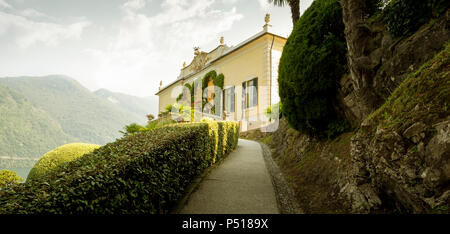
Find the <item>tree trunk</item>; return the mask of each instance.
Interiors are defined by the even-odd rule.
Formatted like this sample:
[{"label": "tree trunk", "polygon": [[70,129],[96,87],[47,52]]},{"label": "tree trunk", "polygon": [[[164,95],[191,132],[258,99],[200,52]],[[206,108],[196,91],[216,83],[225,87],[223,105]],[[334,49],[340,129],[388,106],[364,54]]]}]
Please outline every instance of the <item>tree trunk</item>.
[{"label": "tree trunk", "polygon": [[358,105],[361,111],[363,120],[368,115],[375,110],[378,98],[373,89],[373,70],[374,66],[368,56],[369,51],[365,49],[371,39],[372,41],[371,32],[364,19],[365,13],[365,1],[359,0],[341,0],[341,4],[343,9],[343,19],[345,26],[345,34],[348,50],[348,64],[352,81],[356,96]]},{"label": "tree trunk", "polygon": [[288,3],[290,7],[291,11],[291,13],[293,24],[295,27],[295,23],[299,20],[300,16],[300,0],[289,0]]}]

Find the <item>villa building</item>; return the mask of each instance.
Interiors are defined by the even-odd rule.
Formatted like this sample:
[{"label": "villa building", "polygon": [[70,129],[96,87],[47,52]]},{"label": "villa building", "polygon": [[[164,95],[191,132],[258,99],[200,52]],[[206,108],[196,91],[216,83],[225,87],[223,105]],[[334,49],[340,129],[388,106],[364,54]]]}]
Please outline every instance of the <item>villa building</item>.
[{"label": "villa building", "polygon": [[270,125],[270,120],[265,114],[268,107],[279,102],[277,77],[278,73],[278,66],[282,51],[287,39],[270,32],[270,15],[266,15],[265,24],[262,31],[235,46],[230,47],[224,44],[224,40],[222,36],[219,46],[209,52],[204,52],[195,47],[195,57],[189,65],[183,64],[179,77],[173,82],[163,87],[161,82],[159,90],[156,94],[159,98],[159,113],[165,112],[168,105],[176,103],[193,108],[192,117],[198,120],[205,116],[217,119],[240,121],[241,132]]}]

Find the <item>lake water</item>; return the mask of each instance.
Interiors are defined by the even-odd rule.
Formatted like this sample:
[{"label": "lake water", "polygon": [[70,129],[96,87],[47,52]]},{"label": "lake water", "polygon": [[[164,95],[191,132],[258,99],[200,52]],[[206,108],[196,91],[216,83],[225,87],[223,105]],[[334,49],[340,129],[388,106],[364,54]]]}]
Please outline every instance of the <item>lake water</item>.
[{"label": "lake water", "polygon": [[8,170],[15,171],[20,177],[24,179],[24,181],[25,181],[29,173],[32,168],[31,167],[29,168],[0,168],[0,170],[6,169]]}]

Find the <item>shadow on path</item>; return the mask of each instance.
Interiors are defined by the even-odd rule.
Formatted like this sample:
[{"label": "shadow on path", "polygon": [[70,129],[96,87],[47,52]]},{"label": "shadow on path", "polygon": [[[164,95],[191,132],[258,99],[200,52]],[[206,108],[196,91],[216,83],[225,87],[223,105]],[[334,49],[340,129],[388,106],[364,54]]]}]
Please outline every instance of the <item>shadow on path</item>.
[{"label": "shadow on path", "polygon": [[257,142],[239,139],[238,147],[203,179],[196,190],[192,193],[184,206],[179,213],[184,214],[279,214],[276,197],[270,175],[266,167],[261,146]]}]

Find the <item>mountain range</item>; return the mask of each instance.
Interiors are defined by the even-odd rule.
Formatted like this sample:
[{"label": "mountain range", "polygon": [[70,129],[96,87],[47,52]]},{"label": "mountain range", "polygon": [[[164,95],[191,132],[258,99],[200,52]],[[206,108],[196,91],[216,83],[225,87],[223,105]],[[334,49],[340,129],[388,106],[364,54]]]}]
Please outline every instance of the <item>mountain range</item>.
[{"label": "mountain range", "polygon": [[103,89],[92,92],[70,77],[59,75],[51,75],[42,77],[12,77],[0,78],[0,154],[2,158],[8,157],[23,158],[38,158],[45,153],[63,144],[74,142],[82,142],[102,145],[113,141],[121,136],[119,132],[126,125],[132,123],[146,124],[146,114],[150,113],[156,116],[158,105],[156,96],[143,98],[132,96]]}]

